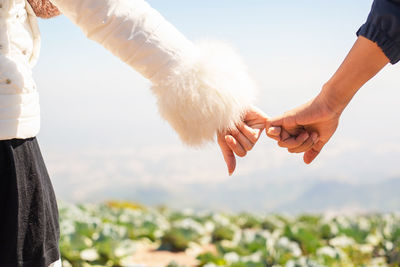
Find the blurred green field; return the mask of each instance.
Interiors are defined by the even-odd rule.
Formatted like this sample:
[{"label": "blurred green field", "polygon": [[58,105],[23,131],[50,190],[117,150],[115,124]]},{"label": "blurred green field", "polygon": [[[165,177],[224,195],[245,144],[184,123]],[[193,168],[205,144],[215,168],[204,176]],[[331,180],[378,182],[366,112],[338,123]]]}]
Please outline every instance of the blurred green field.
[{"label": "blurred green field", "polygon": [[[102,204],[71,205],[63,203],[59,205],[60,215],[61,237],[60,246],[64,267],[115,266],[153,266],[135,262],[134,255],[145,249],[156,251],[184,252],[192,257],[198,266],[222,266],[243,267],[284,266],[290,267],[299,266],[400,266],[400,214],[379,214],[346,216],[304,215],[293,217],[274,214],[261,215],[244,213],[238,214],[226,214],[215,212],[176,211],[165,208],[151,208],[128,202],[110,202]],[[168,266],[185,266],[172,260]]]}]

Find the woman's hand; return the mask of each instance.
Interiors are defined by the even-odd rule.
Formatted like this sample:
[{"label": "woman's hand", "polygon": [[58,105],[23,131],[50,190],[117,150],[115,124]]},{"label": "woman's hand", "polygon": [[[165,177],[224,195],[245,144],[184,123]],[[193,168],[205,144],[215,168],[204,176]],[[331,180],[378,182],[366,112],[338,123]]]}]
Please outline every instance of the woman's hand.
[{"label": "woman's hand", "polygon": [[268,116],[263,112],[256,107],[252,107],[245,115],[242,123],[240,124],[234,129],[230,131],[222,133],[218,133],[217,139],[225,161],[230,175],[234,172],[236,165],[236,159],[235,154],[240,157],[244,157],[253,147],[258,140],[262,131],[265,127],[268,120]]}]

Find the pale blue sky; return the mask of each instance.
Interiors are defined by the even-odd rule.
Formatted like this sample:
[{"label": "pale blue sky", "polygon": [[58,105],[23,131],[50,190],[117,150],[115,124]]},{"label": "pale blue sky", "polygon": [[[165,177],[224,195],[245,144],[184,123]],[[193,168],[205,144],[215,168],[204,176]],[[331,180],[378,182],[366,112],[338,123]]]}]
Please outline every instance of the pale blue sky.
[{"label": "pale blue sky", "polygon": [[[41,95],[42,115],[42,130],[39,138],[58,192],[63,177],[84,176],[77,186],[81,188],[89,187],[85,177],[96,177],[108,160],[105,151],[129,150],[132,155],[139,156],[138,163],[149,163],[140,157],[147,147],[158,148],[169,169],[167,178],[186,177],[189,182],[228,180],[222,158],[213,144],[202,150],[195,150],[183,147],[173,131],[157,114],[155,100],[148,89],[149,83],[138,74],[95,43],[86,39],[77,27],[62,16],[55,19],[40,21],[42,36],[42,50],[39,62],[34,71]],[[206,38],[221,39],[229,42],[235,46],[248,65],[251,73],[259,85],[259,100],[257,104],[271,116],[277,115],[306,101],[316,94],[324,83],[334,72],[356,39],[355,33],[367,17],[372,1],[361,0],[351,1],[278,1],[256,0],[237,1],[219,0],[186,1],[178,0],[149,0],[150,4],[158,10],[191,40]],[[399,175],[400,144],[398,140],[399,66],[388,66],[381,74],[370,82],[356,97],[344,114],[337,133],[320,157],[312,166],[304,166],[299,155],[290,155],[263,137],[256,149],[245,159],[239,161],[237,178],[250,182],[254,173],[265,173],[265,181],[271,181],[309,177],[346,180],[352,182],[381,179]],[[91,170],[75,166],[89,164],[90,158],[80,157],[79,151],[96,151],[99,164]],[[171,149],[185,151],[168,166],[168,154]],[[196,163],[196,159],[216,165],[212,171],[205,172],[203,164]],[[156,165],[148,180],[156,183],[160,176]],[[118,169],[111,175],[128,177],[136,175],[134,171],[119,173]],[[273,178],[269,175],[271,168],[275,171]],[[132,188],[136,182],[132,177]],[[71,162],[66,168],[64,162]]]},{"label": "pale blue sky", "polygon": [[[212,38],[225,40],[236,46],[248,65],[251,72],[260,85],[260,96],[273,100],[271,104],[291,108],[291,98],[296,105],[306,100],[331,75],[355,40],[355,32],[365,19],[370,7],[369,1],[336,1],[332,2],[322,1],[245,1],[169,1],[148,1],[190,39]],[[46,21],[41,20],[40,25],[43,40],[41,58],[35,70],[37,81],[42,92],[42,100],[45,109],[47,104],[59,107],[61,103],[53,104],[58,101],[45,101],[62,96],[62,102],[71,97],[76,105],[75,109],[82,117],[78,120],[90,123],[82,113],[102,99],[108,99],[98,91],[123,88],[118,94],[128,93],[132,97],[138,98],[141,106],[140,97],[148,96],[148,91],[142,78],[97,44],[84,38],[80,30],[64,17],[60,17]],[[281,111],[267,105],[266,112],[272,115]],[[275,94],[286,94],[286,101],[275,101]],[[95,101],[88,103],[85,98],[89,95]],[[64,133],[64,127],[60,126],[56,129]],[[289,81],[296,81],[297,90]],[[50,117],[57,111],[50,109]],[[154,104],[150,102],[151,109],[155,110]],[[299,100],[297,94],[305,95]],[[72,119],[71,115],[66,117],[67,120]],[[58,118],[53,120],[58,124]],[[124,97],[121,101],[130,98]],[[98,95],[93,95],[94,90]],[[47,118],[45,113],[43,119]]]}]

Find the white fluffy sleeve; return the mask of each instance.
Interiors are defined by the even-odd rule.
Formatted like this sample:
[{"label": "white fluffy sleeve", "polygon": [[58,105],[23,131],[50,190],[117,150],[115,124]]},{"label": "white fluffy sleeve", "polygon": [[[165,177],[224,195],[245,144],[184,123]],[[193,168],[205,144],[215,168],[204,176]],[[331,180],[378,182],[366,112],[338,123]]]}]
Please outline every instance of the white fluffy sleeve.
[{"label": "white fluffy sleeve", "polygon": [[215,134],[219,131],[223,131],[231,128],[242,119],[243,115],[250,106],[253,99],[254,84],[247,74],[245,67],[235,52],[230,46],[217,42],[203,42],[196,45],[189,41],[157,12],[142,0],[51,0],[61,11],[65,15],[81,28],[87,37],[99,43],[151,81],[153,91],[157,97],[160,114],[171,124],[184,142],[190,145],[198,145],[214,139]]}]

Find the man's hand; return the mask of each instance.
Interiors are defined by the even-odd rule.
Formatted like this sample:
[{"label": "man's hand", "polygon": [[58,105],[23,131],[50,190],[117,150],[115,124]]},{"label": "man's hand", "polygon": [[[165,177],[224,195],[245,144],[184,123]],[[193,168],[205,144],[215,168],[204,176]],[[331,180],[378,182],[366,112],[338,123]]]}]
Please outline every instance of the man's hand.
[{"label": "man's hand", "polygon": [[234,172],[236,165],[236,161],[235,154],[240,157],[244,157],[253,147],[259,138],[261,133],[265,127],[268,119],[267,115],[257,108],[253,106],[245,115],[242,123],[236,126],[236,128],[228,132],[222,133],[218,133],[218,143],[220,147],[230,175]]},{"label": "man's hand", "polygon": [[292,153],[300,153],[305,152],[303,158],[305,163],[309,164],[315,159],[325,145],[330,139],[336,130],[339,122],[340,114],[331,109],[321,94],[314,99],[307,103],[299,107],[287,112],[281,117],[274,118],[269,121],[269,127],[267,130],[267,135],[272,138],[278,141],[278,145],[289,149],[287,150]]},{"label": "man's hand", "polygon": [[289,152],[296,153],[305,152],[304,157],[304,162],[308,164],[312,162],[317,156],[336,130],[340,115],[356,93],[364,84],[378,73],[389,61],[389,60],[377,44],[361,36],[360,36],[355,43],[338,70],[324,86],[318,96],[309,102],[299,107],[288,112],[284,116],[272,120],[270,125],[283,127],[272,127],[267,130],[267,135],[276,140],[280,146],[288,148]]}]

